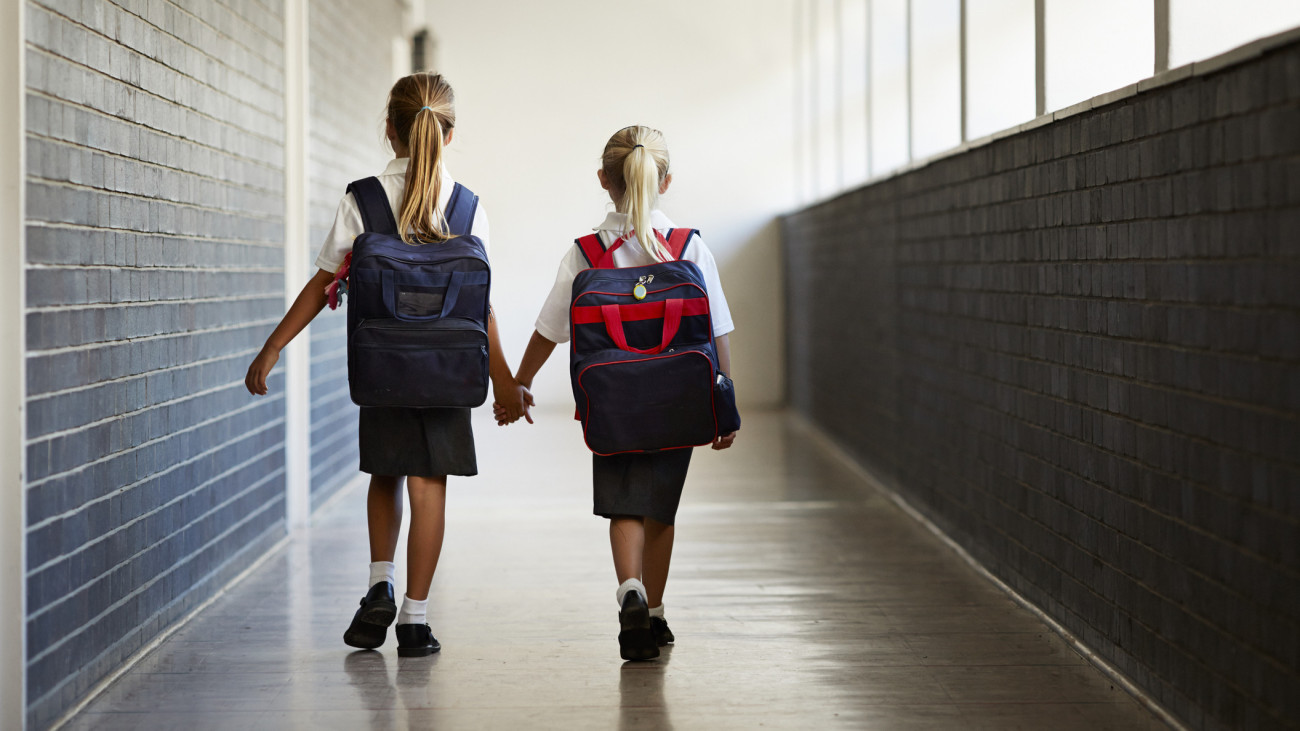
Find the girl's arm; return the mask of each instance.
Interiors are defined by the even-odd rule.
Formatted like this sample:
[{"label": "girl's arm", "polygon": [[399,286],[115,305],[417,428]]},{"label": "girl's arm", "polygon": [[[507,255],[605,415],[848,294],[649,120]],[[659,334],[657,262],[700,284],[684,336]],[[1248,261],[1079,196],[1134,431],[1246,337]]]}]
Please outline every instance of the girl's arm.
[{"label": "girl's arm", "polygon": [[[544,364],[557,345],[535,330],[527,346],[515,378],[519,385],[526,390],[530,389],[536,374]],[[499,405],[494,405],[494,409],[499,425],[510,423],[506,418],[505,410]],[[524,416],[530,424],[534,422],[527,407],[531,407],[534,403],[529,392],[529,399],[524,411]]]},{"label": "girl's arm", "polygon": [[306,283],[293,304],[250,365],[245,380],[248,391],[256,396],[267,394],[266,379],[279,358],[281,350],[312,321],[327,304],[325,289],[334,278],[334,273],[319,269],[316,274]]},{"label": "girl's arm", "polygon": [[520,383],[530,388],[536,374],[544,364],[552,353],[557,344],[543,336],[535,330],[527,346],[517,373],[516,378]]},{"label": "girl's arm", "polygon": [[489,346],[489,371],[493,386],[495,404],[500,406],[502,410],[498,411],[498,422],[511,423],[523,416],[532,421],[526,409],[534,403],[531,393],[512,376],[501,345],[494,311],[490,309],[488,326]]}]

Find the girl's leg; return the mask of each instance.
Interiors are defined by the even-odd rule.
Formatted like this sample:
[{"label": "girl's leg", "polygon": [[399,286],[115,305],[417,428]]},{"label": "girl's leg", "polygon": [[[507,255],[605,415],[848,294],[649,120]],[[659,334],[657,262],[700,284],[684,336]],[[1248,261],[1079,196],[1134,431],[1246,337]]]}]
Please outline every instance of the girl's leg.
[{"label": "girl's leg", "polygon": [[610,519],[610,541],[617,578],[620,584],[630,579],[641,579],[643,557],[646,539],[645,527],[642,518],[638,516],[615,516]]},{"label": "girl's leg", "polygon": [[442,547],[445,527],[445,501],[447,480],[445,476],[433,477],[412,477],[407,479],[407,489],[411,507],[411,516],[408,539],[408,571],[406,595],[411,599],[419,601],[427,599]]},{"label": "girl's leg", "polygon": [[392,589],[392,565],[399,536],[402,514],[401,494],[402,482],[400,477],[373,475],[371,479],[367,499],[367,519],[371,559],[368,590],[344,635],[344,642],[353,647],[373,649],[383,645],[387,629],[397,612]]},{"label": "girl's leg", "polygon": [[616,597],[620,605],[619,618],[620,631],[618,637],[621,657],[626,660],[648,660],[659,656],[660,652],[655,636],[641,578],[646,546],[646,520],[638,516],[617,516],[610,519],[610,541],[617,577],[620,583]]},{"label": "girl's leg", "polygon": [[367,499],[367,514],[371,562],[393,562],[400,531],[402,516],[402,503],[401,496],[402,478],[398,477],[373,475],[371,479]]},{"label": "girl's leg", "polygon": [[653,608],[661,605],[668,575],[674,537],[674,526],[661,523],[647,517],[644,521],[644,541],[643,582],[646,588],[648,605]]}]

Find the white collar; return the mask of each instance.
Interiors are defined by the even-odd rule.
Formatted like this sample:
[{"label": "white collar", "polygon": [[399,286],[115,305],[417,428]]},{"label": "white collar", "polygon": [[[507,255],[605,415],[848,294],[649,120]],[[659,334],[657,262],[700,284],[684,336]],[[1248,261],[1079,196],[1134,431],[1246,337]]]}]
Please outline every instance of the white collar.
[{"label": "white collar", "polygon": [[[622,232],[630,228],[629,218],[628,214],[614,211],[607,214],[603,222],[592,228],[596,231],[603,231]],[[672,221],[658,208],[651,211],[651,227],[657,230],[667,230],[675,227]]]},{"label": "white collar", "polygon": [[[381,175],[388,176],[405,176],[409,163],[409,157],[402,157],[393,159],[389,161]],[[444,159],[442,167],[442,177],[444,181],[448,181],[452,179]]]}]

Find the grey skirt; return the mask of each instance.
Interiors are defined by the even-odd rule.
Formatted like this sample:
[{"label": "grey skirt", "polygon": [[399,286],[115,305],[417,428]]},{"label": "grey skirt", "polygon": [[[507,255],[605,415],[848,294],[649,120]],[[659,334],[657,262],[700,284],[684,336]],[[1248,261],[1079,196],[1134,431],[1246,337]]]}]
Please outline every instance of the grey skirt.
[{"label": "grey skirt", "polygon": [[647,517],[664,524],[673,525],[681,496],[693,449],[686,448],[653,453],[639,453],[607,456],[593,455],[593,481],[594,513],[603,517],[628,516]]},{"label": "grey skirt", "polygon": [[361,471],[374,475],[431,477],[449,475],[472,476],[478,474],[470,408],[437,408],[423,409],[388,407],[361,407],[360,411],[359,438]]}]

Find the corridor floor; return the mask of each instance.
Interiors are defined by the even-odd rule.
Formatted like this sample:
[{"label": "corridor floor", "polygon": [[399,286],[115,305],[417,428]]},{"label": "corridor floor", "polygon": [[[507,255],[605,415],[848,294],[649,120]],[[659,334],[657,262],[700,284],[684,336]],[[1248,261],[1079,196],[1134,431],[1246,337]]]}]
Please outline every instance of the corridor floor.
[{"label": "corridor floor", "polygon": [[558,412],[542,412],[536,424],[497,429],[481,408],[476,425],[481,476],[450,482],[447,537],[430,604],[431,624],[444,649],[430,658],[398,658],[392,633],[381,651],[351,651],[340,638],[365,587],[367,567],[363,490],[353,489],[319,511],[311,527],[134,666],[65,727],[77,729],[716,729],[742,728],[1001,729],[1159,729],[1165,726],[1050,632],[831,454],[797,422],[782,413],[750,414],[734,448],[726,453],[697,448],[678,521],[676,550],[665,606],[678,642],[654,662],[623,664],[618,655],[614,580],[605,521],[590,514],[590,463],[575,422]]}]

